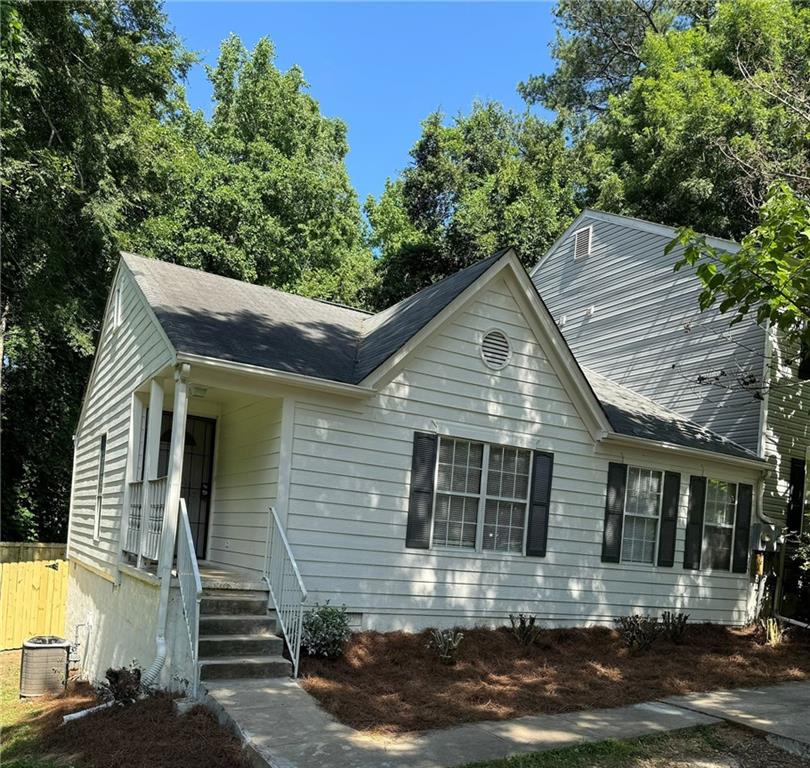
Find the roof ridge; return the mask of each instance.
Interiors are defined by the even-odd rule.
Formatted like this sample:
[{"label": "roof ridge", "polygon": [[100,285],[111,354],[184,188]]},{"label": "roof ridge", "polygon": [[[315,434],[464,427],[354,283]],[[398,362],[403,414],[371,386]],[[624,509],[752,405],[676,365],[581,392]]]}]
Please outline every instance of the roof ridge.
[{"label": "roof ridge", "polygon": [[200,275],[200,274],[217,279],[231,282],[248,287],[305,300],[333,306],[367,316],[374,316],[371,312],[348,305],[319,298],[306,296],[259,283],[252,283],[248,281],[208,271],[201,268],[191,267],[155,257],[146,256],[122,250],[118,252],[124,260],[131,259],[139,260],[150,263],[158,263],[170,267]]}]

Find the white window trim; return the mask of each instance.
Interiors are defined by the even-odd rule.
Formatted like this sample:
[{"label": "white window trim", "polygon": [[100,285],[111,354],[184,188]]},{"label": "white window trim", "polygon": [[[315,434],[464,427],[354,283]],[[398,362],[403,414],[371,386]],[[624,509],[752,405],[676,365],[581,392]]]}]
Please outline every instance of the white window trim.
[{"label": "white window trim", "polygon": [[[436,461],[434,465],[433,490],[430,527],[429,550],[445,552],[520,557],[526,556],[526,547],[530,508],[533,473],[533,450],[522,446],[489,443],[478,438],[465,437],[448,434],[438,434]],[[465,492],[445,492],[438,489],[439,458],[442,439],[482,443],[483,447],[479,495]],[[478,499],[476,527],[476,543],[474,548],[461,546],[434,544],[433,539],[435,522],[436,500],[439,493]],[[520,552],[484,549],[483,539],[485,507],[487,499],[516,503],[525,503],[522,548]],[[490,449],[492,445],[499,448],[510,448],[529,452],[529,471],[527,483],[527,496],[525,500],[488,494],[486,490],[488,480]]]},{"label": "white window trim", "polygon": [[[573,254],[575,260],[579,260],[592,254],[592,239],[593,235],[592,228],[593,230],[592,224],[577,230],[573,233]],[[579,234],[587,232],[588,242],[588,247],[585,254],[578,256],[576,247]]]},{"label": "white window trim", "polygon": [[[638,465],[628,465],[625,483],[625,491],[622,518],[622,535],[620,543],[620,553],[619,560],[620,564],[625,565],[657,568],[657,555],[659,547],[660,539],[661,516],[663,503],[665,471],[652,467],[645,467]],[[624,535],[627,512],[627,502],[629,491],[629,475],[631,469],[647,472],[658,472],[661,476],[661,481],[656,521],[656,530],[655,541],[653,551],[653,557],[651,562],[644,562],[624,560]],[[633,516],[640,517],[638,514]],[[651,515],[649,519],[653,519]]]},{"label": "white window trim", "polygon": [[[108,435],[106,432],[99,435],[97,444],[98,456],[98,461],[97,484],[94,507],[93,538],[94,542],[100,541],[100,532],[104,490],[104,475],[107,451]],[[104,449],[102,454],[102,444]]]},{"label": "white window trim", "polygon": [[[734,561],[734,547],[737,533],[736,528],[737,509],[739,501],[740,486],[740,482],[717,478],[707,477],[706,479],[707,483],[703,506],[703,518],[701,534],[701,545],[700,570],[707,573],[715,572],[720,573],[732,573]],[[704,567],[704,560],[707,552],[706,527],[706,510],[708,498],[708,483],[713,481],[735,486],[732,520],[731,524],[717,525],[713,525],[710,527],[719,528],[731,528],[731,540],[730,547],[729,564],[728,568],[720,568]]]}]

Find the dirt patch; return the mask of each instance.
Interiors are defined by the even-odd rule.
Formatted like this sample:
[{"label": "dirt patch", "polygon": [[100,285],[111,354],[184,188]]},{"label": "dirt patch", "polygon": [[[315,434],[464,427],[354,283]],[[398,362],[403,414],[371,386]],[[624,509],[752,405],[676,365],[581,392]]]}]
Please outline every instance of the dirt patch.
[{"label": "dirt patch", "polygon": [[794,633],[777,649],[758,643],[752,628],[736,629],[713,625],[688,626],[683,644],[675,645],[662,639],[645,652],[631,652],[622,645],[616,632],[606,628],[543,630],[536,646],[521,648],[508,630],[466,629],[456,666],[445,666],[426,648],[427,634],[360,632],[353,636],[342,659],[336,661],[304,659],[302,685],[321,705],[341,721],[361,730],[397,733],[447,727],[467,722],[507,719],[534,713],[551,713],[620,706],[662,697],[729,687],[772,684],[781,681],[810,679],[810,633]]}]

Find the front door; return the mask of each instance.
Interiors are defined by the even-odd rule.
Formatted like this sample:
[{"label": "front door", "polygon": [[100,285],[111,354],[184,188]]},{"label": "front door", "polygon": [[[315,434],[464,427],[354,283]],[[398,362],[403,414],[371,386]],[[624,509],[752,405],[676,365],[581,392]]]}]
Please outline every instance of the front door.
[{"label": "front door", "polygon": [[[181,487],[181,496],[186,502],[191,531],[198,559],[204,559],[205,555],[210,503],[214,450],[215,423],[213,419],[189,415],[187,419]],[[162,419],[158,476],[166,476],[168,469],[172,423],[172,414],[164,411]]]}]

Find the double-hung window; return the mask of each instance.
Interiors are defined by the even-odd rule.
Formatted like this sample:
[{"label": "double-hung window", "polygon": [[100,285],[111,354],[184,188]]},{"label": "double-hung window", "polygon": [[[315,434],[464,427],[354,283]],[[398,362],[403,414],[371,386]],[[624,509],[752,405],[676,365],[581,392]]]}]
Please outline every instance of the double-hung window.
[{"label": "double-hung window", "polygon": [[703,534],[704,565],[710,569],[730,570],[737,499],[737,484],[711,479],[707,479]]},{"label": "double-hung window", "polygon": [[97,541],[100,537],[100,528],[103,500],[104,468],[106,457],[107,435],[103,434],[100,438],[99,445],[99,452],[97,484],[94,513],[93,536]]},{"label": "double-hung window", "polygon": [[626,562],[653,564],[655,557],[659,522],[661,511],[663,483],[663,475],[660,471],[632,467],[628,467],[621,553],[621,561]]},{"label": "double-hung window", "polygon": [[432,545],[515,553],[520,554],[524,551],[531,463],[531,450],[491,445],[480,442],[444,437],[439,439],[432,537]]}]

